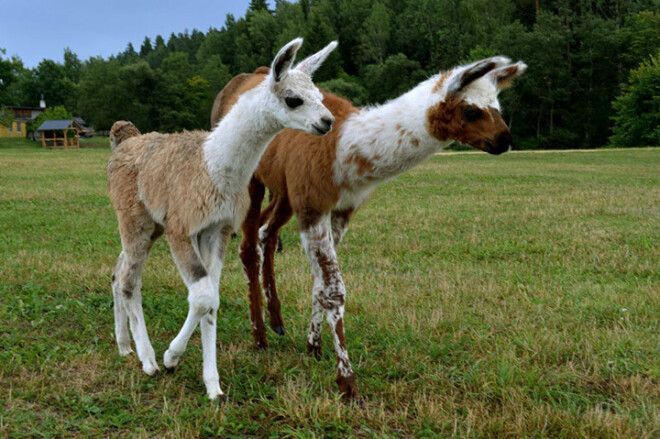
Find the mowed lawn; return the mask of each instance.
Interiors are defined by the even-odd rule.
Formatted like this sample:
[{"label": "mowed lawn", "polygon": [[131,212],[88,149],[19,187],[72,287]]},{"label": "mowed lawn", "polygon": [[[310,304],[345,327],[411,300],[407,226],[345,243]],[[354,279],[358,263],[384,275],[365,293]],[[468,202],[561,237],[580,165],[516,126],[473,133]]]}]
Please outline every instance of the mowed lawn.
[{"label": "mowed lawn", "polygon": [[[348,293],[346,323],[347,343],[362,397],[361,404],[343,405],[335,387],[335,359],[327,326],[324,332],[324,358],[317,362],[305,354],[305,336],[310,313],[311,274],[293,220],[283,231],[284,252],[275,258],[287,334],[283,338],[269,331],[270,351],[256,351],[250,333],[246,282],[236,253],[239,238],[232,240],[221,282],[221,304],[218,316],[218,359],[221,385],[231,400],[219,406],[206,400],[198,331],[193,337],[177,371],[151,378],[144,375],[135,356],[120,359],[115,344],[110,276],[120,245],[115,216],[107,197],[104,173],[110,148],[46,151],[26,141],[0,141],[0,436],[253,437],[660,437],[660,149],[539,154],[513,153],[497,157],[480,154],[438,156],[378,189],[368,204],[355,217],[338,253]],[[144,270],[143,291],[148,328],[162,368],[162,354],[183,323],[187,310],[186,292],[163,239],[154,248]]]}]

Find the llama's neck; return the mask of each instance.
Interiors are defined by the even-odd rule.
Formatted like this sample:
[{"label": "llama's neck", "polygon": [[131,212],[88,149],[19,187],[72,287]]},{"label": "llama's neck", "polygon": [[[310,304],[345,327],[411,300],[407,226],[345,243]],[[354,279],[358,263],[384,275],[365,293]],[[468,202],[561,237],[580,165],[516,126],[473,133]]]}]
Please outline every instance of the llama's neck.
[{"label": "llama's neck", "polygon": [[255,170],[267,146],[282,128],[268,110],[269,102],[272,98],[265,83],[243,94],[230,110],[209,135],[203,147],[204,157],[211,179],[221,193],[235,193],[247,187],[251,177]]},{"label": "llama's neck", "polygon": [[348,118],[341,128],[334,167],[335,182],[341,186],[357,189],[364,185],[374,185],[387,180],[419,164],[444,147],[450,145],[451,141],[441,142],[429,135],[427,128],[427,109],[432,103],[429,98],[433,81],[429,80],[419,85],[414,89],[396,99],[377,107],[365,108]]}]

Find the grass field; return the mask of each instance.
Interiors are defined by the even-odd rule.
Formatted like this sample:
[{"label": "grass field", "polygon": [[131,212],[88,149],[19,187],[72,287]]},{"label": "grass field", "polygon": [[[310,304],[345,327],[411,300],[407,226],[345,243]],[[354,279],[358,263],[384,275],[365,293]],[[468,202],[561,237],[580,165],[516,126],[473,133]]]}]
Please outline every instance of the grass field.
[{"label": "grass field", "polygon": [[[660,148],[579,153],[438,156],[380,188],[356,218],[339,251],[348,296],[346,326],[348,347],[363,397],[362,405],[342,405],[334,384],[335,361],[327,328],[324,334],[324,359],[316,362],[305,355],[305,334],[310,312],[311,275],[293,221],[283,231],[284,252],[276,260],[287,335],[281,338],[270,332],[271,349],[264,353],[253,349],[248,316],[247,289],[233,239],[221,282],[221,304],[218,316],[218,361],[222,385],[231,401],[219,406],[206,401],[198,332],[193,338],[178,370],[152,378],[144,376],[135,357],[119,358],[114,340],[110,274],[120,246],[114,213],[107,198],[104,175],[109,149],[45,151],[25,141],[0,141],[0,435],[11,437],[93,436],[194,437],[200,436],[321,437],[660,437]],[[164,240],[160,240],[145,267],[143,289],[148,328],[159,360],[186,317],[186,294]]]}]

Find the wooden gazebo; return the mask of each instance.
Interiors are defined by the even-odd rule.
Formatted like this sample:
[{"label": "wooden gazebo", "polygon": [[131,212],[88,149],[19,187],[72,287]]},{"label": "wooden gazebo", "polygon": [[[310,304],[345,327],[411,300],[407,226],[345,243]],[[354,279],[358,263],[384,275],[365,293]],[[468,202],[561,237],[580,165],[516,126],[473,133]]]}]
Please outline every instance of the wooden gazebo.
[{"label": "wooden gazebo", "polygon": [[80,123],[73,119],[65,120],[46,120],[38,127],[37,131],[41,133],[42,145],[45,148],[79,148],[79,133],[83,128]]}]

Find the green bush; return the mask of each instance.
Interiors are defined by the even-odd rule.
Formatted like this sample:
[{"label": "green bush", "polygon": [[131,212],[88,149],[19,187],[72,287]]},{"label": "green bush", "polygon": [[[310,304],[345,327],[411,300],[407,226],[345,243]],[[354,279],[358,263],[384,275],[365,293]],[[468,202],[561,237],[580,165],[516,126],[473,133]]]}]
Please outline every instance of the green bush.
[{"label": "green bush", "polygon": [[345,98],[351,101],[355,106],[362,106],[366,104],[367,98],[367,94],[364,88],[355,81],[351,81],[343,78],[337,78],[318,84],[319,87]]},{"label": "green bush", "polygon": [[660,145],[660,51],[656,55],[641,63],[637,69],[632,70],[628,84],[624,84],[622,94],[612,103],[615,111],[613,133],[610,139],[612,143],[618,146],[637,146]]}]

